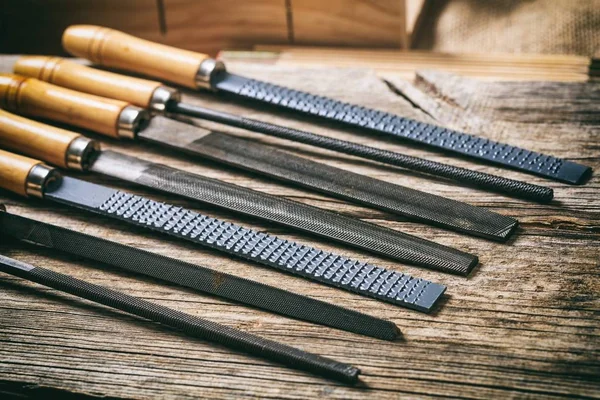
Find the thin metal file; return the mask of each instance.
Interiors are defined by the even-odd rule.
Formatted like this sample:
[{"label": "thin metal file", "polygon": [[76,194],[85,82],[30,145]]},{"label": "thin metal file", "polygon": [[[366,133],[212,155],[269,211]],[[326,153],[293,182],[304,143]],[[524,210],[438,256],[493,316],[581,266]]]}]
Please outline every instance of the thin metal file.
[{"label": "thin metal file", "polygon": [[2,211],[0,206],[0,233],[5,237],[11,237],[20,241],[64,252],[132,272],[148,276],[185,287],[289,317],[386,340],[394,340],[401,333],[394,323],[341,307],[253,281],[132,247]]},{"label": "thin metal file", "polygon": [[348,383],[355,383],[358,379],[361,370],[350,365],[300,350],[290,346],[254,335],[207,320],[150,302],[116,291],[40,267],[28,264],[0,255],[0,271],[64,292],[153,321],[178,329],[188,335],[218,343],[230,348],[243,351],[263,358],[281,363],[289,367],[300,369],[325,377]]}]

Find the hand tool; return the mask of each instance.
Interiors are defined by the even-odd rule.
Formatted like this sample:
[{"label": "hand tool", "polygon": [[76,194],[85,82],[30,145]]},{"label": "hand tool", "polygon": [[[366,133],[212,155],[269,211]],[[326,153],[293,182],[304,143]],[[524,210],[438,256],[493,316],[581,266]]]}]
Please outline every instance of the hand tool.
[{"label": "hand tool", "polygon": [[9,213],[0,204],[0,234],[27,243],[61,251],[74,255],[185,287],[282,315],[385,340],[394,340],[401,333],[394,323],[341,307],[243,278],[210,269],[121,244]]},{"label": "hand tool", "polygon": [[184,208],[156,201],[104,186],[61,175],[58,171],[43,164],[37,160],[0,150],[0,187],[21,195],[42,198],[61,204],[78,208],[205,246],[231,255],[313,280],[423,312],[430,312],[445,290],[445,286],[342,257],[338,255],[255,231],[230,223],[211,218]]},{"label": "hand tool", "polygon": [[0,110],[0,145],[6,149],[49,162],[60,167],[69,167],[81,170],[87,169],[155,189],[210,203],[248,215],[255,216],[323,236],[327,238],[403,261],[407,261],[449,272],[467,274],[477,264],[477,257],[387,228],[310,206],[243,188],[135,158],[113,151],[100,151],[98,143],[78,134],[39,123]]},{"label": "hand tool", "polygon": [[592,173],[590,167],[547,155],[492,141],[488,139],[416,121],[389,113],[383,112],[321,96],[317,96],[304,92],[244,77],[227,72],[223,63],[204,54],[178,49],[144,40],[111,29],[89,25],[74,25],[65,30],[62,40],[64,49],[72,54],[109,67],[132,71],[175,83],[191,89],[210,89],[231,96],[296,111],[304,114],[380,134],[389,135],[412,142],[526,172],[567,183],[578,184],[584,183]]},{"label": "hand tool", "polygon": [[[94,131],[112,137],[134,137],[220,162],[288,181],[339,197],[393,212],[435,225],[470,234],[500,241],[506,240],[516,228],[518,221],[484,209],[388,183],[318,163],[229,135],[208,131],[157,115],[148,122],[141,123],[148,114],[127,103],[84,94],[32,79],[2,74],[0,78],[0,103],[6,108],[25,115],[51,119]],[[179,187],[180,192],[184,192],[186,185]]]},{"label": "hand tool", "polygon": [[348,383],[356,383],[361,371],[350,365],[314,354],[207,320],[203,319],[135,297],[44,268],[31,265],[0,255],[0,271],[15,276],[116,309],[177,329],[190,336],[196,337],[220,344],[233,349],[243,351],[290,367],[307,371],[320,376]]},{"label": "hand tool", "polygon": [[178,114],[211,121],[303,143],[392,165],[450,179],[484,189],[495,191],[520,198],[542,202],[550,202],[553,197],[552,189],[436,162],[358,144],[272,124],[220,111],[180,102],[180,93],[157,82],[125,76],[80,65],[57,57],[26,56],[18,59],[13,68],[16,74],[32,77],[78,91],[121,100],[157,113]]}]

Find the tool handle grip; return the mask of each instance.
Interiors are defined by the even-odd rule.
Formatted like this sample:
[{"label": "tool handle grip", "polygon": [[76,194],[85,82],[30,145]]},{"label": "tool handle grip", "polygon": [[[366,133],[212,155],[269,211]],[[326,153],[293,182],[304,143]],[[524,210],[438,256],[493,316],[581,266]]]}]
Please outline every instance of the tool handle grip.
[{"label": "tool handle grip", "polygon": [[0,188],[8,190],[22,196],[28,197],[26,188],[29,174],[33,167],[41,163],[40,161],[30,158],[11,153],[6,151],[0,150]]},{"label": "tool handle grip", "polygon": [[203,60],[210,59],[208,55],[180,49],[144,40],[112,29],[90,25],[73,25],[66,29],[62,38],[63,49],[76,56],[86,58],[96,63],[110,67],[137,72],[163,80],[170,81],[189,88],[197,88],[196,81],[196,75]]},{"label": "tool handle grip", "polygon": [[124,102],[83,93],[64,88],[34,79],[10,74],[0,74],[0,105],[7,109],[24,115],[48,119],[91,130],[109,136],[118,137],[118,124],[121,111],[129,104]]},{"label": "tool handle grip", "polygon": [[155,90],[161,86],[160,82],[136,78],[100,70],[75,63],[59,57],[35,56],[26,56],[18,59],[13,69],[16,74],[34,78],[63,87],[78,91],[108,98],[117,99],[145,108],[149,107]]},{"label": "tool handle grip", "polygon": [[60,167],[67,168],[67,153],[70,145],[77,138],[82,137],[79,134],[34,121],[2,110],[0,110],[0,147],[4,149],[21,153],[52,164]]}]

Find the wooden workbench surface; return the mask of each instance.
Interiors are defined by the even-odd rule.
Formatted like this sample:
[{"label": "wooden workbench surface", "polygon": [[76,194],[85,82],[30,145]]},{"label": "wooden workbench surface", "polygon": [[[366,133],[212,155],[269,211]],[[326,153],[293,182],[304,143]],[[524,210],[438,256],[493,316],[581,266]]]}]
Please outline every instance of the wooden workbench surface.
[{"label": "wooden workbench surface", "polygon": [[[350,399],[443,396],[475,398],[600,396],[600,179],[595,175],[587,185],[574,187],[385,140],[320,126],[287,114],[273,115],[227,103],[211,95],[192,94],[184,99],[274,122],[545,185],[554,187],[556,200],[551,205],[539,205],[452,184],[357,159],[225,127],[220,129],[249,137],[336,166],[480,206],[520,219],[521,226],[513,240],[500,244],[414,223],[396,216],[289,187],[146,145],[103,140],[106,148],[117,148],[127,153],[356,217],[478,254],[482,263],[468,279],[404,265],[279,227],[173,197],[169,201],[269,232],[448,285],[448,294],[434,315],[425,315],[256,266],[103,218],[38,200],[25,200],[1,191],[0,200],[9,211],[245,277],[394,321],[403,330],[403,340],[386,342],[278,316],[60,254],[3,240],[0,253],[100,284],[189,313],[355,365],[363,371],[362,384],[352,387],[321,379],[203,341],[191,339],[176,331],[6,275],[0,275],[0,393],[43,395],[68,392],[98,396],[131,398],[246,397],[275,398],[329,398]],[[366,70],[296,70],[292,68],[235,64],[236,72],[437,123],[590,165],[597,171],[600,166],[600,83],[481,83],[438,73],[422,73],[414,83],[395,80],[388,85]],[[164,200],[166,196],[95,176],[81,177]],[[2,71],[9,71],[15,58],[2,57]]]}]

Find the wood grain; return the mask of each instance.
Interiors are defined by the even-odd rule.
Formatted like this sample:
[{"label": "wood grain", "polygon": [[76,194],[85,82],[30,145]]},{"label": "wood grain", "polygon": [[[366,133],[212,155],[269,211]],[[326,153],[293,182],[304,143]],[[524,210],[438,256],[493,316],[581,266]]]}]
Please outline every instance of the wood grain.
[{"label": "wood grain", "polygon": [[597,72],[595,65],[598,60],[581,56],[559,55],[505,54],[446,54],[414,50],[408,51],[381,49],[358,49],[326,47],[300,46],[256,45],[253,52],[243,51],[223,51],[219,53],[219,58],[229,65],[235,62],[251,62],[272,65],[317,68],[362,68],[376,70],[381,77],[396,77],[413,80],[416,71],[428,69],[455,73],[460,75],[495,80],[557,81],[578,82],[590,80]]},{"label": "wood grain", "polygon": [[72,141],[82,135],[52,126],[44,124],[1,110],[0,111],[0,148],[14,152],[23,154],[36,159],[45,161],[55,166],[67,168],[67,151]]},{"label": "wood grain", "polygon": [[356,47],[401,48],[406,48],[408,43],[406,28],[405,9],[405,0],[330,0],[325,2],[320,0],[291,0],[291,9],[293,24],[293,43],[298,44],[352,46]]},{"label": "wood grain", "polygon": [[207,59],[208,55],[172,47],[149,41],[118,31],[103,27],[90,25],[73,25],[65,30],[62,40],[63,48],[72,55],[88,59],[95,63],[114,68],[133,71],[173,82],[191,88],[196,88],[196,75],[202,62]]},{"label": "wood grain", "polygon": [[129,104],[124,102],[83,93],[68,89],[31,78],[22,77],[17,75],[6,74],[0,77],[0,103],[5,103],[7,109],[26,116],[48,119],[87,129],[113,137],[118,137],[118,121],[121,111]]},{"label": "wood grain", "polygon": [[20,57],[13,69],[15,74],[34,78],[84,93],[94,93],[102,97],[119,99],[144,108],[148,107],[155,89],[160,86],[160,82],[130,77],[84,66],[59,57],[32,56]]},{"label": "wood grain", "polygon": [[249,1],[229,0],[212,1],[182,0],[164,0],[167,29],[161,40],[162,43],[191,50],[204,52],[214,55],[223,48],[242,48],[249,49],[256,43],[285,44],[289,43],[289,29],[285,5],[285,0],[253,0]]},{"label": "wood grain", "polygon": [[2,150],[0,150],[0,187],[21,196],[27,196],[26,189],[27,178],[30,170],[36,165],[41,163],[37,160],[33,159]]},{"label": "wood grain", "polygon": [[[491,209],[520,220],[521,228],[509,244],[495,243],[407,221],[403,218],[279,184],[231,169],[150,146],[104,139],[104,147],[342,213],[478,254],[482,265],[467,279],[409,266],[271,224],[237,216],[221,210],[90,175],[81,178],[140,193],[270,233],[448,285],[448,296],[436,314],[424,315],[257,266],[85,212],[36,200],[24,200],[2,191],[0,198],[9,211],[199,264],[392,320],[404,331],[404,340],[388,343],[277,316],[89,262],[26,245],[2,241],[0,253],[97,283],[230,326],[360,366],[365,384],[355,387],[342,386],[198,340],[192,340],[174,331],[7,276],[0,276],[0,377],[25,394],[44,387],[91,395],[130,398],[329,398],[333,399],[462,397],[467,398],[596,398],[600,396],[600,280],[598,274],[600,254],[600,181],[595,174],[586,186],[570,186],[406,145],[390,139],[318,125],[288,113],[275,113],[229,102],[215,94],[185,92],[184,101],[327,135],[549,186],[555,190],[556,200],[548,205],[534,204],[453,184],[347,156],[223,126],[218,129],[278,147],[332,165]],[[423,75],[417,83],[395,81],[389,86],[373,73],[362,70],[324,70],[237,63],[233,72],[453,127],[587,164],[598,170],[600,163],[598,144],[599,86],[594,83],[538,83],[485,83],[438,74]],[[4,57],[6,71],[16,59]],[[206,128],[215,129],[217,124],[202,123]]]}]

